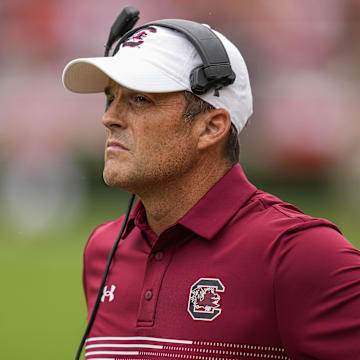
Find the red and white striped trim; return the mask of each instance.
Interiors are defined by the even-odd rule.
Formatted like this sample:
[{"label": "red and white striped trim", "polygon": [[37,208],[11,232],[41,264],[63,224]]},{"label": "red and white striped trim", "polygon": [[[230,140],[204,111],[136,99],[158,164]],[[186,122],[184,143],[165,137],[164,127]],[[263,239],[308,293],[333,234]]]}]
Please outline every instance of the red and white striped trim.
[{"label": "red and white striped trim", "polygon": [[86,343],[90,342],[99,341],[150,341],[159,342],[172,343],[189,344],[193,344],[193,341],[189,340],[170,339],[164,338],[150,337],[137,336],[133,337],[97,337],[87,338]]},{"label": "red and white striped trim", "polygon": [[87,360],[118,360],[122,359],[131,360],[153,360],[161,358],[171,358],[195,360],[212,360],[261,359],[290,360],[282,347],[259,345],[252,345],[229,343],[214,341],[210,341],[188,340],[138,336],[132,337],[94,337],[86,339],[85,356]]}]

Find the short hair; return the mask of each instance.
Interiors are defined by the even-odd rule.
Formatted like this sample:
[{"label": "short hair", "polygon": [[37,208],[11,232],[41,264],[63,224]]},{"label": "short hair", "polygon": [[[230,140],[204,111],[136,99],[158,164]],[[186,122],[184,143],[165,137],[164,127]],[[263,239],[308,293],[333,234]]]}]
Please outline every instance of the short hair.
[{"label": "short hair", "polygon": [[[216,108],[200,98],[189,91],[185,91],[184,95],[186,102],[185,109],[182,116],[185,121],[191,123],[198,114],[207,112]],[[229,162],[232,166],[239,162],[240,146],[237,131],[233,123],[231,123],[231,126],[227,136],[227,140],[224,149],[224,153],[225,157]]]}]

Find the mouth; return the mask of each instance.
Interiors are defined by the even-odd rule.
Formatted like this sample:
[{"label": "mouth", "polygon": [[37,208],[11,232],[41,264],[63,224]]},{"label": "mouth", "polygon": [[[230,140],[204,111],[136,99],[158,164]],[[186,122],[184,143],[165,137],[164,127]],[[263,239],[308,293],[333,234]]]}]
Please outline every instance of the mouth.
[{"label": "mouth", "polygon": [[126,146],[119,142],[114,140],[108,140],[106,144],[106,150],[109,151],[127,151],[129,150]]}]

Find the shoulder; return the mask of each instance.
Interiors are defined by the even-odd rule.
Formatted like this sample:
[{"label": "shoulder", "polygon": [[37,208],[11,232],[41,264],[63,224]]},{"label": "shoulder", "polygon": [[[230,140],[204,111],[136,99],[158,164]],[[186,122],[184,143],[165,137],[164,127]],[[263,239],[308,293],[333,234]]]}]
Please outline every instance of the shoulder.
[{"label": "shoulder", "polygon": [[257,190],[249,201],[249,204],[257,204],[257,209],[258,215],[264,216],[270,218],[274,220],[282,220],[290,222],[299,224],[311,222],[315,220],[320,220],[340,232],[340,231],[334,224],[327,220],[313,217],[304,213],[304,212],[294,205],[289,203],[284,202],[277,197],[269,193],[259,190]]},{"label": "shoulder", "polygon": [[[264,259],[273,283],[273,293],[275,308],[280,334],[289,355],[293,358],[300,358],[303,353],[311,354],[311,358],[336,359],[352,359],[358,348],[358,341],[360,333],[359,321],[360,297],[360,253],[340,232],[335,225],[326,220],[311,217],[285,204],[276,203],[269,206],[265,204],[262,211],[259,210],[259,221],[267,217],[276,224],[275,229],[263,248]],[[265,229],[272,229],[269,224]]]},{"label": "shoulder", "polygon": [[284,202],[275,196],[258,189],[247,202],[235,215],[229,224],[232,227],[238,227],[242,232],[246,232],[252,240],[255,239],[265,246],[274,241],[280,241],[295,232],[301,232],[305,236],[314,228],[320,228],[319,232],[334,232],[334,237],[341,235],[340,229],[333,223],[325,219],[313,217],[306,214],[295,206],[291,204]]},{"label": "shoulder", "polygon": [[360,252],[343,236],[338,228],[328,220],[312,217],[305,214],[294,206],[283,202],[271,194],[257,191],[246,205],[252,207],[253,221],[252,233],[257,235],[255,242],[261,244],[258,256],[262,256],[272,283],[274,306],[281,338],[291,358],[301,358],[305,352],[312,358],[323,359],[354,359],[358,351],[360,308]]},{"label": "shoulder", "polygon": [[90,233],[89,239],[102,235],[117,228],[118,228],[119,225],[121,225],[124,218],[124,215],[122,215],[122,216],[114,220],[109,221],[101,224],[95,227],[91,234]]},{"label": "shoulder", "polygon": [[342,234],[339,228],[331,222],[325,219],[313,217],[306,214],[293,205],[283,202],[275,196],[258,190],[248,203],[255,208],[252,230],[253,239],[260,239],[264,258],[275,278],[289,279],[290,281],[303,280],[307,277],[314,280],[325,279],[329,277],[329,273],[348,265],[353,264],[360,265],[360,253]]},{"label": "shoulder", "polygon": [[85,254],[90,247],[106,246],[108,242],[113,243],[115,239],[119,232],[124,220],[124,214],[122,216],[114,220],[109,221],[101,224],[96,227],[92,232],[89,237],[85,247]]},{"label": "shoulder", "polygon": [[349,242],[342,234],[340,229],[333,223],[326,219],[311,216],[304,213],[295,206],[284,202],[272,195],[259,190],[250,201],[258,204],[257,221],[262,223],[265,228],[274,235],[271,242],[271,247],[286,249],[290,246],[299,248],[298,252],[302,247],[305,252],[311,248],[313,254],[316,251],[321,252],[332,248],[352,246]]},{"label": "shoulder", "polygon": [[244,244],[240,239],[246,239],[246,246],[250,247],[264,261],[273,277],[290,267],[294,277],[297,273],[299,277],[315,272],[323,275],[333,266],[341,266],[341,262],[353,261],[357,262],[359,258],[357,251],[343,235],[337,226],[328,220],[307,215],[293,205],[284,202],[272,195],[258,190],[243,208],[238,212],[229,225],[232,233],[239,239],[239,243]]}]

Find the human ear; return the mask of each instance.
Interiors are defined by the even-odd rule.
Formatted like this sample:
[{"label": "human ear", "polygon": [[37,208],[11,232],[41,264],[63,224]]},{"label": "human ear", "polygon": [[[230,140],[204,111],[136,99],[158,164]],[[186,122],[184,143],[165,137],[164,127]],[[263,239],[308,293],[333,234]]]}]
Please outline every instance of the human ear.
[{"label": "human ear", "polygon": [[202,114],[199,120],[201,128],[201,131],[199,136],[198,147],[199,150],[203,150],[214,145],[222,143],[226,141],[226,137],[229,131],[231,123],[230,114],[224,109],[214,109]]}]

